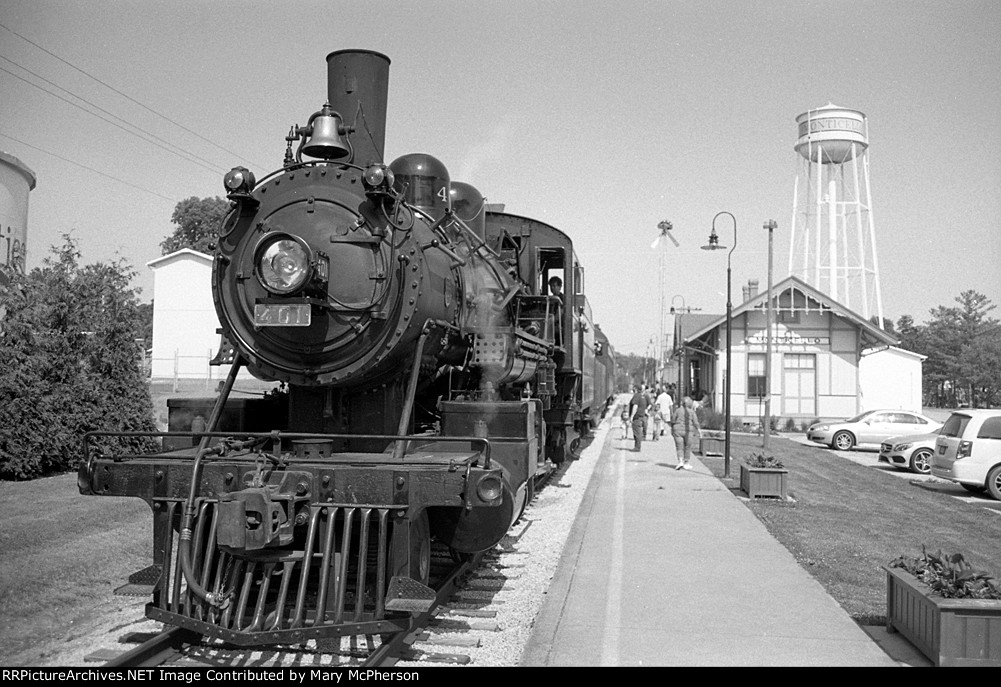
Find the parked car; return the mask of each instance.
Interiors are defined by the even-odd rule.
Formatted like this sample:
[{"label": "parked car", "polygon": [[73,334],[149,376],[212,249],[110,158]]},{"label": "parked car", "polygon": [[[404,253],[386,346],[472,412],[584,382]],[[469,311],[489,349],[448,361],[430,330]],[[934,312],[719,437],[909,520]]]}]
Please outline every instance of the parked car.
[{"label": "parked car", "polygon": [[920,414],[908,411],[896,410],[870,410],[843,421],[821,421],[810,426],[807,431],[807,440],[827,445],[838,450],[848,450],[856,446],[879,446],[887,438],[909,435],[925,434],[941,427],[942,423]]},{"label": "parked car", "polygon": [[928,474],[931,470],[932,459],[935,449],[935,444],[941,429],[925,434],[900,436],[890,438],[881,443],[878,462],[888,464],[895,467],[908,469],[919,474]]},{"label": "parked car", "polygon": [[993,498],[1001,500],[1001,409],[965,409],[954,411],[945,423],[936,442],[931,474],[957,483],[972,492],[988,492]]}]

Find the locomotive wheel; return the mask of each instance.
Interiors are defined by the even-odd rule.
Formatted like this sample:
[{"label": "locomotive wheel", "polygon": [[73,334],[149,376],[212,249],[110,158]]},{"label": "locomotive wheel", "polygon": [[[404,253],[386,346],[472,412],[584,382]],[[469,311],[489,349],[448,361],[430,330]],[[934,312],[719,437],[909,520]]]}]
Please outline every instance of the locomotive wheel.
[{"label": "locomotive wheel", "polygon": [[449,555],[453,562],[457,563],[463,563],[468,561],[473,558],[474,554],[461,552],[451,547],[448,547]]},{"label": "locomotive wheel", "polygon": [[[524,513],[530,498],[528,485],[526,485],[517,490],[514,496],[514,506],[513,510],[514,516],[511,523],[512,526],[520,520]],[[527,483],[531,483],[531,479],[529,479]]]},{"label": "locomotive wheel", "polygon": [[569,448],[569,452],[573,460],[575,460],[579,457],[578,454],[580,447],[580,438],[578,437],[571,441]]},{"label": "locomotive wheel", "polygon": [[431,551],[430,530],[426,508],[409,521],[409,568],[406,561],[396,560],[397,556],[391,548],[389,555],[389,569],[393,575],[400,575],[408,577],[426,585],[430,577],[430,565]]}]

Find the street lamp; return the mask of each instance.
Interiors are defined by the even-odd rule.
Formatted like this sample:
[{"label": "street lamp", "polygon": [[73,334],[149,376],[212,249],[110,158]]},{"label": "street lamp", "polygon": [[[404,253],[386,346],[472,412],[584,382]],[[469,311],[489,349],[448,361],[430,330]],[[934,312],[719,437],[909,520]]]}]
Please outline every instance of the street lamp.
[{"label": "street lamp", "polygon": [[771,419],[771,387],[772,339],[773,305],[772,300],[772,279],[773,233],[778,224],[774,220],[768,219],[762,227],[768,231],[768,262],[767,285],[766,328],[765,334],[766,340],[764,407],[763,448],[766,452],[769,447],[769,443]]},{"label": "street lamp", "polygon": [[726,315],[726,367],[724,381],[725,446],[724,453],[724,478],[730,478],[731,414],[731,395],[732,317],[731,286],[731,255],[737,244],[737,225],[735,217],[727,211],[721,211],[714,216],[708,244],[700,247],[704,250],[719,250],[726,249],[726,245],[720,245],[718,236],[715,229],[715,223],[720,215],[728,215],[733,222],[733,245],[728,252],[727,265],[727,292]]}]

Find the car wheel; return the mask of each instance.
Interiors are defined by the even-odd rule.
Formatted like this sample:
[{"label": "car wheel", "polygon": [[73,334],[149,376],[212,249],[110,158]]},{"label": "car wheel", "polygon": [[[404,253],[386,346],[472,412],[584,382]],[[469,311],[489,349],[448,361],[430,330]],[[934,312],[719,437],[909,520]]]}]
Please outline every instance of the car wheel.
[{"label": "car wheel", "polygon": [[831,447],[837,450],[849,450],[855,445],[855,437],[849,431],[838,431],[833,437]]},{"label": "car wheel", "polygon": [[912,454],[910,461],[910,469],[914,472],[921,474],[929,474],[931,470],[932,452],[930,449],[919,449]]},{"label": "car wheel", "polygon": [[982,485],[973,485],[964,483],[960,485],[969,492],[977,494],[980,494],[986,491],[986,487]]},{"label": "car wheel", "polygon": [[993,498],[997,500],[1001,500],[1001,464],[993,468],[988,474],[986,483],[988,491]]}]

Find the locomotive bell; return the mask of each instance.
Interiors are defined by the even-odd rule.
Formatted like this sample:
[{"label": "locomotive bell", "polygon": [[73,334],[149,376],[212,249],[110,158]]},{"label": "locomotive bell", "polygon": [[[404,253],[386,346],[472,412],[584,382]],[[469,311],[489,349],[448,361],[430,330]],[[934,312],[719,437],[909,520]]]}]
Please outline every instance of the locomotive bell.
[{"label": "locomotive bell", "polygon": [[331,109],[329,105],[324,105],[323,109],[311,116],[310,121],[302,132],[310,138],[302,147],[302,153],[311,157],[325,159],[335,159],[347,156],[351,151],[343,136],[347,131],[343,125],[339,114]]}]

